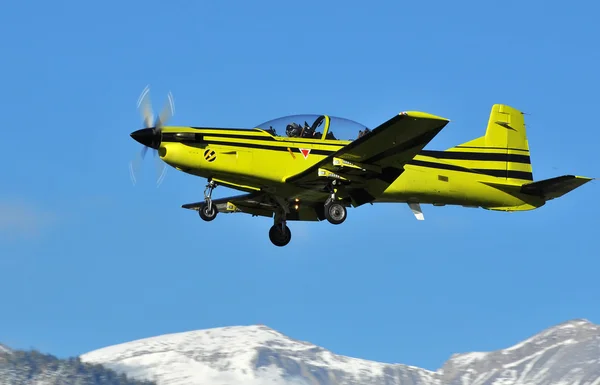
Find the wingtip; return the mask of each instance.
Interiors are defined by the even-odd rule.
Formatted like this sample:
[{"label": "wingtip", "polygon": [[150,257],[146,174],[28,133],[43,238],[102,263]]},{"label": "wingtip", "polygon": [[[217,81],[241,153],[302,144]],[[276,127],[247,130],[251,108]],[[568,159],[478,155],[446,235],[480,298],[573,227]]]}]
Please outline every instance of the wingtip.
[{"label": "wingtip", "polygon": [[193,210],[197,211],[200,204],[201,203],[187,203],[189,204],[185,204],[181,205],[181,208],[186,209]]},{"label": "wingtip", "polygon": [[428,119],[439,120],[447,122],[450,122],[450,120],[446,118],[442,117],[432,114],[420,111],[404,111],[399,114],[417,118]]},{"label": "wingtip", "polygon": [[598,178],[597,177],[593,177],[581,176],[578,175],[574,176],[576,179],[585,180],[586,182],[598,180]]}]

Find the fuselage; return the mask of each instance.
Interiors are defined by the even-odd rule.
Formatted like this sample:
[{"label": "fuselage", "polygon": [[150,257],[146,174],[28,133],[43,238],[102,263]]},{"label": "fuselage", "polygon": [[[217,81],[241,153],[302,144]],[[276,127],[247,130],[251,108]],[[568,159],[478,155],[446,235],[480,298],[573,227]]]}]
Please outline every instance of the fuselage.
[{"label": "fuselage", "polygon": [[[211,178],[226,181],[231,185],[253,189],[265,189],[287,197],[313,201],[323,201],[329,193],[319,190],[304,189],[285,182],[287,178],[300,173],[331,155],[352,141],[278,137],[259,129],[235,129],[176,127],[164,127],[159,152],[162,160],[181,171],[204,178]],[[423,151],[404,167],[404,172],[388,186],[384,193],[377,197],[375,202],[415,202],[438,205],[456,205],[480,207],[497,210],[529,210],[543,205],[545,201],[518,193],[520,184],[458,166],[446,160],[441,160],[431,156],[432,151]]]}]

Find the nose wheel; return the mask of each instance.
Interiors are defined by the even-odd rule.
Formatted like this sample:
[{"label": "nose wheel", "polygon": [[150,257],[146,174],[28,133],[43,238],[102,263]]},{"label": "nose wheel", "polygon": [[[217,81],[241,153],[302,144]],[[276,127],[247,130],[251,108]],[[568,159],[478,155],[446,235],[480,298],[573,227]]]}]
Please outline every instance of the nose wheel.
[{"label": "nose wheel", "polygon": [[211,204],[205,203],[199,208],[199,215],[203,220],[208,222],[214,220],[216,217],[218,212],[216,206]]},{"label": "nose wheel", "polygon": [[205,202],[199,209],[199,216],[205,221],[211,221],[215,219],[218,212],[216,207],[212,201],[212,191],[216,188],[216,184],[214,181],[210,180],[205,189],[204,194],[205,198]]}]

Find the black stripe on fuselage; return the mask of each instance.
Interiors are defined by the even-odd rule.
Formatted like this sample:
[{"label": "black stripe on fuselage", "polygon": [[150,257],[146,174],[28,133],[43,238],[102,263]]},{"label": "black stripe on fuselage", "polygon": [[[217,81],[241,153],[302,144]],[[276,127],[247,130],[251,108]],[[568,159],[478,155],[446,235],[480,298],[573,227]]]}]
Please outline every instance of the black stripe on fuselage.
[{"label": "black stripe on fuselage", "polygon": [[533,180],[533,176],[531,172],[495,169],[471,169],[449,164],[440,163],[418,160],[412,160],[406,164],[424,167],[431,168],[462,172],[483,174],[496,177],[504,178],[528,180]]},{"label": "black stripe on fuselage", "polygon": [[[162,142],[177,142],[185,145],[194,147],[198,145],[222,145],[243,148],[250,148],[267,150],[289,152],[288,148],[296,149],[304,143],[292,142],[288,143],[282,142],[277,142],[283,144],[280,146],[257,143],[241,142],[232,142],[213,140],[207,141],[202,138],[189,139],[185,138],[185,139],[165,137],[166,134],[163,134]],[[328,150],[316,149],[312,148],[310,152],[312,154],[328,156],[336,152],[338,150]],[[260,140],[263,138],[250,138]],[[245,137],[242,139],[246,140],[249,139]],[[337,147],[342,148],[339,144]]]},{"label": "black stripe on fuselage", "polygon": [[[263,131],[259,129],[233,129],[234,131],[243,132],[253,132],[262,133],[262,135],[236,134],[224,132],[216,133],[210,133],[204,132],[198,135],[214,137],[247,140],[255,140],[272,141],[282,143],[289,143],[286,141],[276,139],[279,138],[285,138],[281,136],[264,135]],[[320,138],[313,138],[293,137],[293,143],[310,144],[340,147],[343,145],[326,141],[325,141]],[[201,128],[190,127],[201,130]]]},{"label": "black stripe on fuselage", "polygon": [[456,146],[456,148],[473,149],[479,149],[498,150],[507,150],[516,151],[529,152],[529,150],[527,149],[512,148],[500,147],[496,147],[476,146],[468,146],[458,145],[460,146]]},{"label": "black stripe on fuselage", "polygon": [[419,155],[437,158],[440,159],[459,160],[478,161],[499,161],[530,164],[530,156],[518,154],[495,153],[477,152],[467,152],[445,151],[422,150]]},{"label": "black stripe on fuselage", "polygon": [[[327,155],[333,153],[343,147],[343,144],[335,143],[331,143],[318,139],[295,138],[291,141],[277,140],[276,137],[264,135],[251,135],[224,133],[191,133],[189,132],[177,133],[170,132],[162,134],[162,142],[179,142],[190,145],[197,144],[206,144],[210,143],[227,145],[254,148],[261,148],[287,151],[287,147],[296,147],[300,145],[314,145],[335,147],[335,150],[321,150],[311,149],[311,153],[319,153]],[[235,139],[250,141],[263,141],[282,144],[284,147],[257,144],[252,144],[236,142],[226,142],[212,139],[212,138]],[[204,137],[211,137],[210,141],[205,140]]]},{"label": "black stripe on fuselage", "polygon": [[[286,146],[274,146],[262,144],[254,143],[235,143],[223,141],[215,141],[211,140],[210,142],[205,142],[210,145],[212,144],[227,145],[237,147],[250,148],[270,150],[288,152],[288,147],[291,149],[298,149],[298,143],[290,143]],[[314,149],[310,149],[310,154],[322,155],[327,156],[332,154],[337,151],[316,149],[312,148]]]}]

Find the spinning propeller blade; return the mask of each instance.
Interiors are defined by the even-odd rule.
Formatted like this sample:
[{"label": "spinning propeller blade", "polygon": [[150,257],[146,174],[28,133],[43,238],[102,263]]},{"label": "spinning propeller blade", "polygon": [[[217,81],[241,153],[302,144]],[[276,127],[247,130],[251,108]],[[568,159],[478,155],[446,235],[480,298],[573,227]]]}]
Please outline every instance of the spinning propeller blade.
[{"label": "spinning propeller blade", "polygon": [[129,166],[130,172],[130,176],[134,185],[137,181],[136,175],[141,163],[145,157],[148,148],[152,148],[155,160],[157,175],[157,187],[159,187],[165,177],[167,169],[165,163],[161,161],[160,157],[156,156],[162,137],[162,129],[164,125],[174,114],[174,101],[171,92],[168,93],[168,97],[162,111],[154,120],[154,125],[152,124],[153,118],[153,111],[150,98],[150,89],[147,85],[142,92],[138,100],[137,106],[140,111],[144,126],[143,128],[130,134],[130,136],[138,142],[143,145],[141,152],[135,160],[131,161]]}]

